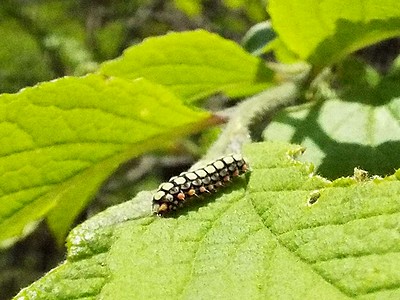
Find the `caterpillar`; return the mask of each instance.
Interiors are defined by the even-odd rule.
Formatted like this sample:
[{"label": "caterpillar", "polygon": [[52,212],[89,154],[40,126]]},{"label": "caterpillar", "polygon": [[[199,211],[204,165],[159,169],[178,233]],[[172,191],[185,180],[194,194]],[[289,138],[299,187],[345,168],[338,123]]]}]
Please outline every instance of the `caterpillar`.
[{"label": "caterpillar", "polygon": [[244,159],[240,154],[232,154],[218,159],[197,170],[188,172],[184,172],[177,176],[171,177],[168,182],[162,183],[153,197],[153,212],[159,216],[163,216],[168,213],[175,210],[182,206],[187,200],[209,193],[217,191],[221,187],[226,185],[233,178],[239,176],[248,170],[248,165]]}]

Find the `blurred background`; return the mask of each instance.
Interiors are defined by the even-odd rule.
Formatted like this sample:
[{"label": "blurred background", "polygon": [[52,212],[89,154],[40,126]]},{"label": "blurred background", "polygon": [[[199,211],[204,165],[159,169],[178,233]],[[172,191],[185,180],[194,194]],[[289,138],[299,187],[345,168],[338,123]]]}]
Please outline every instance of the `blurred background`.
[{"label": "blurred background", "polygon": [[[48,0],[0,0],[0,93],[13,93],[25,87],[67,75],[79,76],[96,70],[101,62],[118,57],[128,47],[140,42],[145,38],[150,36],[163,35],[170,31],[181,31],[202,28],[239,42],[251,26],[268,19],[265,0],[188,0],[82,0],[70,1]],[[178,147],[185,150],[172,156],[150,156],[129,162],[125,165],[105,184],[92,203],[79,218],[77,224],[109,206],[117,204],[132,198],[139,190],[150,190],[156,188],[161,181],[189,167],[195,158],[189,153],[199,153],[199,149],[190,150],[202,144],[201,139],[212,140],[218,133],[217,128],[195,138],[196,142],[191,143],[190,138]],[[32,234],[8,249],[0,250],[0,299],[9,299],[26,286],[63,261],[65,257],[65,248],[56,245],[44,221]]]},{"label": "blurred background", "polygon": [[124,49],[141,41],[146,37],[165,34],[169,31],[181,31],[202,28],[219,34],[227,38],[239,41],[251,26],[267,19],[266,0],[252,0],[248,1],[236,0],[194,0],[190,1],[182,0],[86,0],[68,1],[46,0],[2,0],[0,4],[0,30],[1,34],[0,45],[0,92],[16,92],[22,87],[34,85],[36,83],[67,75],[80,75],[96,70],[97,64],[120,55]]}]

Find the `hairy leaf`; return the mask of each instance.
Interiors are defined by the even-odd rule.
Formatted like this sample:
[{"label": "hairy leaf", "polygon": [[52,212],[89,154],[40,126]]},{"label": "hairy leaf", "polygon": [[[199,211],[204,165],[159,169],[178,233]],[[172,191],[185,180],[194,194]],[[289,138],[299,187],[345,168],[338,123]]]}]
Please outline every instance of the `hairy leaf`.
[{"label": "hairy leaf", "polygon": [[65,298],[96,297],[104,299],[272,299],[307,299],[314,298],[329,299],[368,298],[391,299],[400,297],[400,247],[399,220],[400,172],[387,178],[361,179],[350,177],[331,182],[312,174],[312,166],[294,161],[293,156],[301,153],[302,148],[275,143],[263,143],[249,146],[245,152],[252,170],[248,177],[237,180],[219,194],[204,199],[168,218],[142,217],[151,205],[151,194],[143,192],[133,200],[111,208],[79,226],[69,236],[69,254],[66,262],[20,293],[15,299],[32,299],[35,294],[43,298]]}]

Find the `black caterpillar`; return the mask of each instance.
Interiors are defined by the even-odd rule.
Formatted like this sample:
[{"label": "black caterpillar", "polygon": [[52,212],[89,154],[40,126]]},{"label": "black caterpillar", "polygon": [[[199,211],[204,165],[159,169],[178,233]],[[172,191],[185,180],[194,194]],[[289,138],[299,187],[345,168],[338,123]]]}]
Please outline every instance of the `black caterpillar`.
[{"label": "black caterpillar", "polygon": [[202,168],[189,172],[184,172],[177,176],[172,177],[169,181],[161,184],[153,197],[153,210],[158,216],[162,216],[180,207],[189,199],[203,194],[212,192],[223,186],[231,180],[231,178],[236,177],[244,173],[248,170],[248,166],[246,162],[240,154],[232,154],[218,159]]}]

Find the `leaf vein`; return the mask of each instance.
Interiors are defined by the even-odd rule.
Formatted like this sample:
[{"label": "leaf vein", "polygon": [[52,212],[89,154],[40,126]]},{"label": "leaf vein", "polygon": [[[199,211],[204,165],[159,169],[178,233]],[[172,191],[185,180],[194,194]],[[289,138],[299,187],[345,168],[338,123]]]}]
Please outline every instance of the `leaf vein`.
[{"label": "leaf vein", "polygon": [[332,261],[336,260],[336,261],[348,259],[353,258],[359,258],[377,255],[394,254],[400,253],[400,248],[397,250],[395,250],[389,249],[385,251],[375,252],[363,252],[350,254],[344,255],[340,255],[324,259],[320,259],[314,262],[313,264],[323,263]]},{"label": "leaf vein", "polygon": [[81,111],[93,111],[98,113],[100,112],[106,115],[110,115],[114,121],[117,118],[124,120],[136,121],[145,125],[148,127],[149,125],[158,128],[164,128],[165,124],[159,124],[153,121],[157,118],[152,119],[151,122],[139,118],[132,115],[128,116],[120,114],[119,113],[106,110],[102,109],[98,107],[77,107],[69,108],[58,106],[54,104],[48,105],[40,105],[36,103],[32,103],[32,105],[42,108],[49,108],[49,107],[58,109],[65,112],[74,111],[74,110]]},{"label": "leaf vein", "polygon": [[395,215],[400,213],[397,208],[392,211],[384,212],[380,212],[367,214],[361,217],[357,216],[358,217],[353,217],[342,222],[341,221],[322,224],[306,227],[300,227],[295,229],[291,229],[283,232],[277,233],[278,232],[274,233],[280,236],[289,233],[293,233],[298,231],[307,230],[313,230],[313,229],[325,227],[330,226],[342,226],[357,220],[366,220],[377,217],[386,216],[390,216]]},{"label": "leaf vein", "polygon": [[328,279],[323,276],[323,274],[316,269],[312,267],[312,265],[303,258],[296,253],[291,249],[289,248],[278,239],[279,235],[278,235],[265,223],[263,218],[262,217],[257,211],[256,206],[251,196],[250,199],[251,205],[256,214],[264,225],[270,232],[276,236],[276,242],[281,246],[297,257],[302,262],[307,265],[310,266],[313,271],[314,272],[326,282],[331,285],[343,294],[347,295],[346,291],[337,286],[332,284]]},{"label": "leaf vein", "polygon": [[190,264],[191,264],[191,268],[190,275],[188,275],[186,282],[183,283],[181,291],[178,293],[182,296],[183,296],[194,276],[194,274],[195,264],[198,259],[199,252],[201,247],[200,246],[204,241],[207,235],[212,229],[214,224],[225,214],[227,209],[228,209],[234,205],[235,201],[238,197],[234,197],[232,200],[227,203],[227,207],[219,213],[216,214],[215,218],[213,218],[209,225],[205,228],[204,229],[204,233],[200,238],[198,241],[199,246],[196,250]]}]

